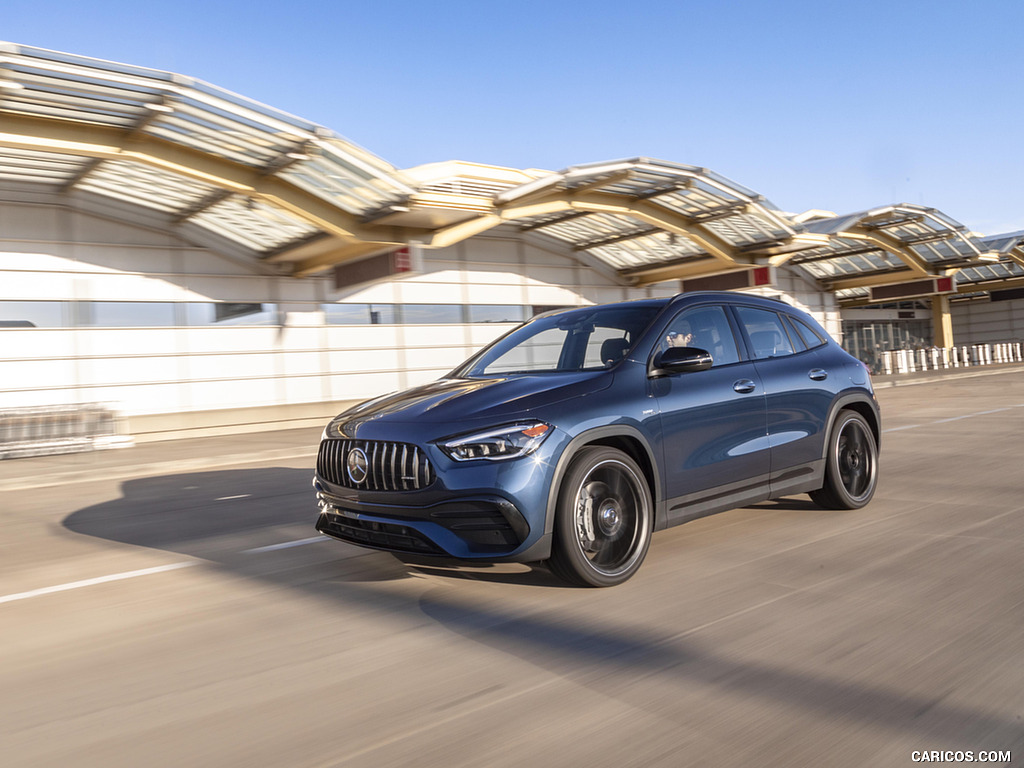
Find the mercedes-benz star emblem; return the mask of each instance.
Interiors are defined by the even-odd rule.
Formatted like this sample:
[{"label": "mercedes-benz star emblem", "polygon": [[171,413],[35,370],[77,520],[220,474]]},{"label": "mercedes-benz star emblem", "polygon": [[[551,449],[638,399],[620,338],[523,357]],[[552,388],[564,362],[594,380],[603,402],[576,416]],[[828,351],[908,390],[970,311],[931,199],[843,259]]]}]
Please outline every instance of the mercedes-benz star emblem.
[{"label": "mercedes-benz star emblem", "polygon": [[366,453],[360,448],[353,448],[349,451],[346,463],[348,476],[352,482],[358,485],[365,481],[368,473],[368,459]]}]

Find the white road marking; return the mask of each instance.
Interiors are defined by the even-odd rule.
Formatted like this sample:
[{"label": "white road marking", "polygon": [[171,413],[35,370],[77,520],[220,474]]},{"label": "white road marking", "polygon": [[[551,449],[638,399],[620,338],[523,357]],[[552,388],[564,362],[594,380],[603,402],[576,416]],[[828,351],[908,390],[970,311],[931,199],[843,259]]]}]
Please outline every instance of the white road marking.
[{"label": "white road marking", "polygon": [[327,537],[321,535],[314,537],[298,540],[291,541],[244,550],[242,554],[253,554],[267,552],[296,547],[327,540]]},{"label": "white road marking", "polygon": [[951,422],[974,417],[1002,412],[1015,408],[1024,407],[1024,403],[1000,408],[978,412],[971,413],[949,418],[941,419],[923,424],[915,424],[881,430],[885,433],[918,428],[922,426],[927,426]]},{"label": "white road marking", "polygon": [[187,561],[149,568],[125,572],[57,585],[4,596],[0,596],[0,604],[101,584],[176,570],[193,566],[199,563],[195,561]]},{"label": "white road marking", "polygon": [[239,495],[234,495],[230,496],[218,497],[213,500],[217,501],[230,500],[250,497],[252,494],[241,494]]}]

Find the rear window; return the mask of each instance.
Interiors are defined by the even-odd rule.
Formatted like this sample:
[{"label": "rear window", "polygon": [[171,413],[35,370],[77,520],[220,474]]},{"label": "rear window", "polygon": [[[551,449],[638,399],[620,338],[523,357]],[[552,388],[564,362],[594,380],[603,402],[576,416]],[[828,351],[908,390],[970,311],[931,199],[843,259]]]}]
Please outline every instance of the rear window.
[{"label": "rear window", "polygon": [[826,343],[826,340],[816,331],[808,325],[799,319],[789,315],[788,318],[809,349],[820,345]]}]

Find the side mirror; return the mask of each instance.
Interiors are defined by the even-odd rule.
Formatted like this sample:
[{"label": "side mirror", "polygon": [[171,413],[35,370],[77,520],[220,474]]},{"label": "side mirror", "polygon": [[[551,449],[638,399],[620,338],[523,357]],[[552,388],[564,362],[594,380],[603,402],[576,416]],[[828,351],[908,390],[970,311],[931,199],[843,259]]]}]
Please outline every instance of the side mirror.
[{"label": "side mirror", "polygon": [[669,347],[657,356],[654,362],[654,375],[661,375],[673,373],[686,373],[706,370],[713,366],[713,359],[710,353],[706,350],[694,347]]}]

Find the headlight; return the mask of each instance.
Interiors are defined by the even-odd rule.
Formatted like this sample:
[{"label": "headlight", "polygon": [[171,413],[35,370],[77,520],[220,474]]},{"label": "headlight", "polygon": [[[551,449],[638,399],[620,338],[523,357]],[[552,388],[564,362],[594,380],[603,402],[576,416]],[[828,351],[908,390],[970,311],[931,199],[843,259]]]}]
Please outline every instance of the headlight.
[{"label": "headlight", "polygon": [[457,461],[467,461],[481,459],[494,461],[515,458],[527,455],[535,450],[552,430],[551,426],[543,422],[534,421],[522,423],[511,424],[453,438],[440,442],[439,446],[448,456]]}]

